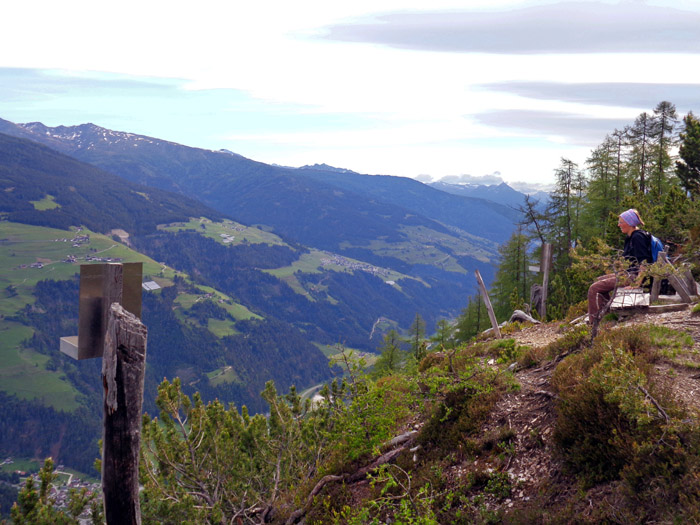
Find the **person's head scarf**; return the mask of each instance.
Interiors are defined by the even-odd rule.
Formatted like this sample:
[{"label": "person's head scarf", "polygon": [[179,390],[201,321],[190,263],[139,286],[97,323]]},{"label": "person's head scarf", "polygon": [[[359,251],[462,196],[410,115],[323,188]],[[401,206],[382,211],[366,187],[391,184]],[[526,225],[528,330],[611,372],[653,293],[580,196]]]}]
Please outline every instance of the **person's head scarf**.
[{"label": "person's head scarf", "polygon": [[623,219],[627,224],[633,227],[639,226],[644,224],[643,223],[637,211],[633,209],[629,209],[619,215],[619,217]]}]

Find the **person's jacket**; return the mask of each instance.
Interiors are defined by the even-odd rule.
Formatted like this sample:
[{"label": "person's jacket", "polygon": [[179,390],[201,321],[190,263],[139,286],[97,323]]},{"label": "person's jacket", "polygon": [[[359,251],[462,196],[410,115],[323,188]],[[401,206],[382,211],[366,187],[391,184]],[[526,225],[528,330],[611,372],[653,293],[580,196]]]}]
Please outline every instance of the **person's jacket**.
[{"label": "person's jacket", "polygon": [[629,271],[636,274],[638,271],[638,266],[643,262],[653,263],[653,259],[651,249],[650,234],[643,230],[637,230],[633,231],[625,240],[622,256],[630,261]]}]

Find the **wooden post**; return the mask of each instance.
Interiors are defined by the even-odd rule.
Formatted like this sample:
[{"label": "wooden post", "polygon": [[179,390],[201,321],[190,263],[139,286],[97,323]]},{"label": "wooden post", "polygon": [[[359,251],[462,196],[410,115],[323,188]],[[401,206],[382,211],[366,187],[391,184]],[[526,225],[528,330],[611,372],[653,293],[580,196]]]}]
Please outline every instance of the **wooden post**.
[{"label": "wooden post", "polygon": [[[105,515],[107,525],[140,525],[141,519],[139,498],[138,469],[147,335],[147,329],[136,316],[128,312],[119,304],[115,302],[109,308],[103,359],[102,375],[104,390],[104,424],[102,470],[102,481]],[[119,270],[115,270],[109,282],[119,283]]]},{"label": "wooden post", "polygon": [[491,323],[497,338],[501,339],[500,329],[497,322],[485,285],[478,269],[475,272],[482,296],[488,312]]},{"label": "wooden post", "polygon": [[650,295],[650,304],[652,304],[658,300],[660,292],[661,284],[663,278],[660,276],[654,276],[653,278],[651,290]]},{"label": "wooden post", "polygon": [[543,270],[542,297],[541,308],[539,312],[540,318],[544,323],[546,320],[546,306],[548,294],[548,284],[551,256],[551,249],[552,247],[550,243],[544,243],[542,250],[542,264],[541,266]]},{"label": "wooden post", "polygon": [[697,283],[694,278],[691,271],[686,269],[684,273],[686,285],[688,291],[690,296],[698,296],[698,287]]},{"label": "wooden post", "polygon": [[669,273],[667,278],[676,291],[679,295],[684,303],[691,303],[692,301],[690,294],[686,287],[686,284],[683,279],[678,278],[674,272],[674,268],[668,259],[667,255],[663,252],[659,252],[659,257],[669,268]]}]

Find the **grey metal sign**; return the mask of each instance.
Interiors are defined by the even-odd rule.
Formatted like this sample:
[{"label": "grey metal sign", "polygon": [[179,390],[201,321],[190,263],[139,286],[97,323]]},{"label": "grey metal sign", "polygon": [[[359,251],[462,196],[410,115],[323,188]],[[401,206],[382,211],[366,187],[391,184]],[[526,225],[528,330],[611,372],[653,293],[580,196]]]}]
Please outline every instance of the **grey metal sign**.
[{"label": "grey metal sign", "polygon": [[[142,270],[143,262],[129,263],[86,264],[80,266],[79,325],[78,336],[61,337],[60,342],[60,351],[77,360],[102,357],[107,320],[108,310],[112,302],[118,302],[129,312],[140,318],[141,314]],[[115,272],[114,264],[121,266],[121,271]]]}]

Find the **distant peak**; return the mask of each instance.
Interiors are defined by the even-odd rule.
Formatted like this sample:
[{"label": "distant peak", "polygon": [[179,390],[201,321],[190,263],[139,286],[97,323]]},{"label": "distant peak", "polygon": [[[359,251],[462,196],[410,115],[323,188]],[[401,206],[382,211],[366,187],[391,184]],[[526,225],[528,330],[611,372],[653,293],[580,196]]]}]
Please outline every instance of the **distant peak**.
[{"label": "distant peak", "polygon": [[357,173],[347,169],[334,167],[324,163],[319,164],[305,165],[297,169],[304,170],[312,170],[333,172],[340,173]]},{"label": "distant peak", "polygon": [[243,156],[230,150],[223,148],[216,151],[219,153],[221,153],[237,157],[239,157],[243,158]]}]

